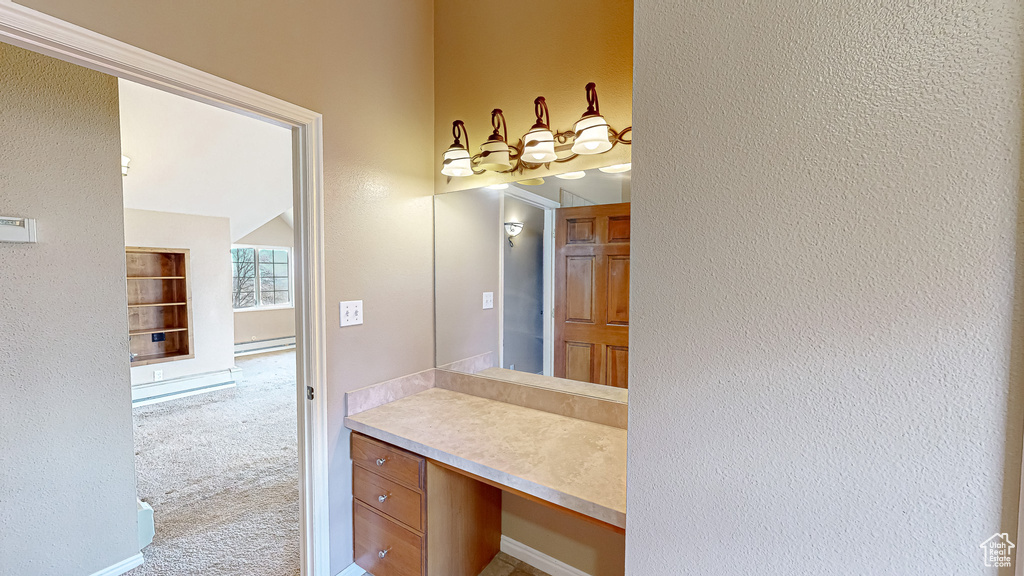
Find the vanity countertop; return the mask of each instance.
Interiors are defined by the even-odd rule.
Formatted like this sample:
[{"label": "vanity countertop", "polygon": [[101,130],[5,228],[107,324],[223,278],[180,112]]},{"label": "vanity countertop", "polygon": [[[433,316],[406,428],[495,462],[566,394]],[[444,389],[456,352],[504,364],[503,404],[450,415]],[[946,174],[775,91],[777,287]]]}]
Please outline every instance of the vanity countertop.
[{"label": "vanity countertop", "polygon": [[626,484],[626,430],[439,388],[433,388],[348,417],[344,423],[351,429],[442,463],[621,528],[625,528]]}]

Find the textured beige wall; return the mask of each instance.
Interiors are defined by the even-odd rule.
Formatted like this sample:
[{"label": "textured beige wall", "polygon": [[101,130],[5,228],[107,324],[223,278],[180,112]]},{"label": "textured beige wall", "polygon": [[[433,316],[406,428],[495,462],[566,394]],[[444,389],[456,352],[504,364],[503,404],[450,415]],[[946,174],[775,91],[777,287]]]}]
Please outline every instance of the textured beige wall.
[{"label": "textured beige wall", "polygon": [[132,385],[152,383],[154,370],[161,370],[165,380],[231,369],[234,365],[233,349],[234,337],[231,292],[232,275],[229,256],[231,228],[228,218],[221,218],[142,210],[124,209],[125,246],[190,249],[191,277],[189,283],[192,295],[193,331],[193,348],[195,358],[131,368]]},{"label": "textured beige wall", "polygon": [[[499,258],[503,231],[501,216],[501,192],[483,189],[454,192],[435,196],[435,225],[436,293],[435,297],[436,317],[436,361],[439,366],[487,353],[493,353],[495,364],[498,358],[499,312],[497,297],[500,287],[500,273]],[[487,310],[482,309],[483,292],[493,292],[495,296],[495,307]]]},{"label": "textured beige wall", "polygon": [[[268,310],[253,310],[234,313],[234,343],[243,343],[296,336],[294,308]],[[292,247],[294,243],[294,229],[280,216],[265,224],[250,234],[238,240],[237,244],[283,247]]]},{"label": "textured beige wall", "polygon": [[236,244],[241,244],[261,246],[284,247],[293,247],[294,243],[294,230],[282,216],[278,216],[264,224],[249,234],[235,241]]},{"label": "textured beige wall", "polygon": [[645,0],[636,5],[635,112],[639,140],[634,151],[633,252],[627,550],[629,574],[944,574],[995,574],[982,563],[979,544],[996,532],[1008,532],[1015,542],[1021,447],[1021,318],[1014,319],[1015,249],[1021,248],[1020,213],[1024,6],[1018,0],[924,3],[853,0],[841,3]]},{"label": "textured beige wall", "polygon": [[367,324],[342,329],[329,317],[327,340],[331,442],[330,447],[332,569],[337,572],[351,561],[351,477],[347,431],[343,426],[344,391],[433,367],[432,260],[431,198],[435,168],[433,149],[433,2],[325,0],[285,3],[273,0],[177,1],[130,3],[114,0],[25,0],[19,3],[324,114],[325,180],[326,295],[329,312],[342,300],[363,299]]},{"label": "textured beige wall", "polygon": [[625,536],[614,531],[508,493],[502,493],[502,534],[561,561],[591,576],[623,576],[625,563]]},{"label": "textured beige wall", "polygon": [[293,307],[277,309],[234,312],[234,335],[233,340],[235,344],[240,344],[282,338],[296,337],[295,311]]},{"label": "textured beige wall", "polygon": [[[517,142],[535,122],[533,100],[538,96],[546,97],[553,129],[570,131],[587,107],[584,87],[589,82],[596,81],[601,111],[612,126],[620,130],[632,124],[633,2],[628,0],[525,0],[510,4],[475,0],[435,0],[435,74],[434,147],[431,166],[437,192],[479,187],[490,183],[523,179],[524,175],[484,175],[453,180],[449,185],[440,173],[442,153],[452,144],[452,121],[460,119],[466,123],[473,155],[491,133],[490,114],[493,108],[502,108],[508,124],[510,141]],[[552,174],[629,162],[630,146],[619,146],[602,155],[580,157],[568,163],[553,164]],[[529,175],[543,175],[549,172],[540,168]]]},{"label": "textured beige wall", "polygon": [[50,576],[93,573],[137,554],[135,479],[127,342],[127,328],[116,79],[0,43],[0,215],[37,218],[39,244],[0,244],[0,430],[0,574]]}]

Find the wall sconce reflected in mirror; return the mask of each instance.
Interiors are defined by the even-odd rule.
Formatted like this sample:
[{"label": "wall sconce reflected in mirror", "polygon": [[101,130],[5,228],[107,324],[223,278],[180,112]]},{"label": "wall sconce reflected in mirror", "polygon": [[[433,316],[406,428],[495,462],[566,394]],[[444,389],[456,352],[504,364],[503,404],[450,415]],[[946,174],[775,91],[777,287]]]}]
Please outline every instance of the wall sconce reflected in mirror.
[{"label": "wall sconce reflected in mirror", "polygon": [[122,176],[127,176],[129,169],[129,164],[131,160],[128,156],[122,155],[121,158],[121,168]]},{"label": "wall sconce reflected in mirror", "polygon": [[523,223],[513,221],[504,223],[505,229],[509,237],[508,240],[510,247],[514,247],[512,239],[517,236],[522,232],[523,227]]}]

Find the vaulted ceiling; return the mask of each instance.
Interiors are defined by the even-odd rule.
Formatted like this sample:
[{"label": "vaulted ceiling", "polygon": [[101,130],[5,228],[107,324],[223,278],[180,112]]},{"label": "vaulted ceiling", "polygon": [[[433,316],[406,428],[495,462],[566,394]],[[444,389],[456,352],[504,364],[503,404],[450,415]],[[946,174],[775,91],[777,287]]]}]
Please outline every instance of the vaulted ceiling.
[{"label": "vaulted ceiling", "polygon": [[121,80],[119,84],[122,153],[131,159],[129,174],[123,180],[125,207],[129,208],[229,218],[233,242],[292,208],[291,132],[287,129],[130,82]]}]

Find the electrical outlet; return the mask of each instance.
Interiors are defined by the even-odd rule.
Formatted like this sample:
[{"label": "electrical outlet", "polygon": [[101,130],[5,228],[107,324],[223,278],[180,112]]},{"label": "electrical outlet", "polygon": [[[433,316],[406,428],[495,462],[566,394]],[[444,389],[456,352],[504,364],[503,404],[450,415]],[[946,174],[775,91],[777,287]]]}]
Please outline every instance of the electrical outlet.
[{"label": "electrical outlet", "polygon": [[343,327],[363,324],[363,300],[347,301],[340,303],[340,326]]},{"label": "electrical outlet", "polygon": [[494,305],[494,299],[493,292],[483,292],[483,309],[493,309]]},{"label": "electrical outlet", "polygon": [[156,382],[163,381],[164,378],[162,370],[154,370],[153,375],[153,381]]}]

